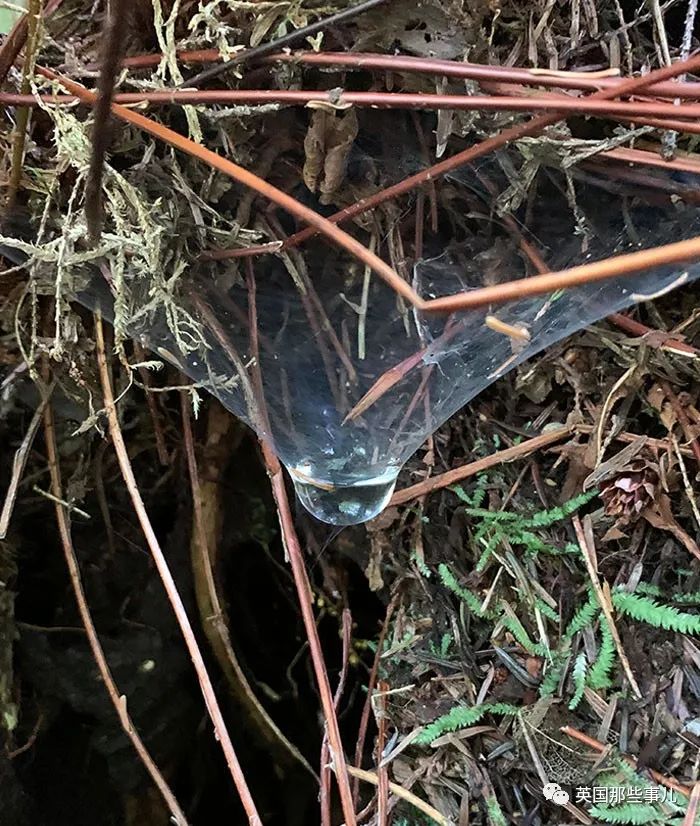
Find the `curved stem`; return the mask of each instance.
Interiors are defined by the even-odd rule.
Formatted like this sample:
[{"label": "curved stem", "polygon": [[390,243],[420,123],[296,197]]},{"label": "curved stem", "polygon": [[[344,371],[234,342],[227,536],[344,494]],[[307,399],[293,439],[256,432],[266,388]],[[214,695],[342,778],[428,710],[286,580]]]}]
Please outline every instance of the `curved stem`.
[{"label": "curved stem", "polygon": [[263,826],[229,734],[210,678],[200,649],[180,595],[147,513],[131,464],[118,420],[107,360],[101,316],[95,314],[96,351],[104,402],[110,433],[122,475],[155,564],[176,618],[195,669],[208,713],[213,725],[216,737],[222,747],[230,772],[251,826]]}]

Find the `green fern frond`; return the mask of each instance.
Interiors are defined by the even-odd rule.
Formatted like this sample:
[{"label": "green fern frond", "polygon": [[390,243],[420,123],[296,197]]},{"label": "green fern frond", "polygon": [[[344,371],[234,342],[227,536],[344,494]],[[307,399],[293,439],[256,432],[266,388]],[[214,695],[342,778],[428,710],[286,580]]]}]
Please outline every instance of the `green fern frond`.
[{"label": "green fern frond", "polygon": [[515,526],[508,528],[509,532],[509,538],[512,544],[523,546],[528,553],[533,554],[542,553],[556,554],[556,549],[549,543],[543,540],[531,530],[519,529]]},{"label": "green fern frond", "polygon": [[539,691],[540,698],[552,697],[557,690],[566,664],[566,656],[555,655],[553,661],[549,666],[540,684]]},{"label": "green fern frond", "polygon": [[428,725],[416,738],[415,743],[421,745],[427,745],[446,732],[453,731],[470,726],[477,722],[487,713],[506,715],[516,715],[519,711],[518,707],[505,703],[485,703],[480,705],[471,707],[463,706],[457,706]]},{"label": "green fern frond", "polygon": [[514,521],[523,523],[527,521],[526,517],[522,514],[508,511],[493,511],[486,508],[468,506],[463,511],[469,516],[483,520],[490,523],[512,522]]},{"label": "green fern frond", "polygon": [[587,601],[578,609],[570,621],[564,633],[564,637],[570,641],[574,636],[592,623],[601,611],[597,600],[593,592],[589,588]]},{"label": "green fern frond", "polygon": [[500,623],[505,627],[520,644],[524,650],[531,654],[539,656],[549,656],[549,652],[543,644],[539,643],[535,643],[530,637],[524,626],[516,616],[508,614],[504,614],[499,617]]},{"label": "green fern frond", "polygon": [[538,608],[542,615],[546,617],[555,623],[559,623],[560,619],[558,612],[542,599],[536,596],[535,601],[536,608]]},{"label": "green fern frond", "polygon": [[450,488],[461,501],[470,507],[479,508],[482,506],[486,495],[486,491],[488,483],[488,476],[484,474],[477,477],[475,487],[473,493],[469,496],[461,485],[455,485]]},{"label": "green fern frond", "polygon": [[480,573],[483,572],[491,558],[492,554],[495,549],[503,539],[503,535],[501,531],[495,531],[486,544],[476,565],[476,571]]},{"label": "green fern frond", "polygon": [[533,528],[544,528],[565,520],[598,495],[598,491],[594,489],[590,491],[582,493],[559,506],[547,511],[543,511],[526,520],[528,527]]},{"label": "green fern frond", "polygon": [[593,806],[586,812],[591,816],[605,823],[616,824],[645,824],[649,826],[653,824],[663,822],[664,816],[659,809],[649,804],[637,804],[632,803],[614,807]]},{"label": "green fern frond", "polygon": [[700,604],[700,591],[684,593],[673,593],[669,595],[659,586],[650,583],[640,582],[636,587],[635,592],[658,598],[668,598],[674,602],[685,604]]},{"label": "green fern frond", "polygon": [[440,646],[440,656],[444,659],[446,659],[453,642],[453,635],[449,632],[445,632],[442,636]]},{"label": "green fern frond", "polygon": [[473,502],[472,498],[464,491],[463,487],[459,485],[455,485],[449,489],[463,502],[471,506]]},{"label": "green fern frond", "polygon": [[700,635],[700,616],[680,611],[673,606],[663,605],[648,597],[618,590],[613,593],[613,603],[616,609],[622,614],[637,620],[645,622],[655,627],[687,634]]},{"label": "green fern frond", "polygon": [[411,561],[415,564],[422,576],[429,580],[432,576],[432,572],[426,563],[424,559],[417,554],[414,550],[411,555]]},{"label": "green fern frond", "polygon": [[438,567],[438,573],[442,583],[447,589],[451,591],[465,603],[471,612],[480,617],[486,616],[481,607],[481,600],[472,592],[460,585],[451,569],[445,563],[441,563]]},{"label": "green fern frond", "polygon": [[495,796],[490,796],[485,799],[485,801],[488,819],[491,826],[507,826],[507,822],[504,814]]},{"label": "green fern frond", "polygon": [[588,674],[588,685],[595,690],[601,690],[609,687],[612,683],[610,674],[615,664],[616,649],[613,636],[609,626],[607,620],[603,618],[600,625],[601,635],[601,642],[597,659],[591,667]]},{"label": "green fern frond", "polygon": [[584,693],[586,681],[587,669],[587,661],[585,652],[580,652],[576,658],[574,666],[572,670],[572,677],[575,689],[574,694],[569,704],[569,709],[574,711],[580,703]]}]

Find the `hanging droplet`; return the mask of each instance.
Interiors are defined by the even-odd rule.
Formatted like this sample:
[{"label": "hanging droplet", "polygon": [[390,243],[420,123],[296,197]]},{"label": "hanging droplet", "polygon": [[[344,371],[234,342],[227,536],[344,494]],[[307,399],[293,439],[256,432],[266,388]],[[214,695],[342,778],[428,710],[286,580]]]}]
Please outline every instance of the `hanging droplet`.
[{"label": "hanging droplet", "polygon": [[290,470],[297,496],[304,507],[315,517],[322,522],[339,526],[353,525],[365,522],[377,516],[389,503],[395,487],[398,471],[393,470],[379,476],[358,480],[350,484],[334,485],[302,477]]}]

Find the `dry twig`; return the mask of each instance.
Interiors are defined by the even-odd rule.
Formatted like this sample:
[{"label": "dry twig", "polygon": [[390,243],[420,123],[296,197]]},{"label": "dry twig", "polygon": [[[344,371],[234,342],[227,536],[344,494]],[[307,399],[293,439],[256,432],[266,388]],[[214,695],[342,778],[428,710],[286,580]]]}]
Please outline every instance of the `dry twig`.
[{"label": "dry twig", "polygon": [[55,433],[53,410],[46,398],[43,410],[44,430],[52,489],[55,503],[55,512],[64,553],[79,611],[98,670],[125,733],[132,743],[144,766],[158,788],[176,823],[180,826],[187,826],[187,820],[172,791],[145,746],[134,726],[127,709],[127,698],[119,692],[113,678],[93,622],[81,580],[79,567],[73,546],[69,520],[66,510],[60,502],[63,498],[62,487]]},{"label": "dry twig", "polygon": [[237,757],[198,644],[178,590],[145,508],[134,474],[118,420],[107,360],[101,315],[95,314],[95,325],[97,356],[105,408],[111,437],[123,477],[152,556],[179,625],[189,653],[195,668],[208,713],[213,724],[216,737],[220,742],[228,766],[251,826],[263,826]]},{"label": "dry twig", "polygon": [[276,456],[266,443],[262,441],[262,449],[276,505],[284,544],[291,565],[320,695],[331,753],[342,805],[346,826],[357,826],[348,774],[348,769],[337,720],[334,702],[313,612],[313,596],[297,534],[295,530],[281,466]]}]

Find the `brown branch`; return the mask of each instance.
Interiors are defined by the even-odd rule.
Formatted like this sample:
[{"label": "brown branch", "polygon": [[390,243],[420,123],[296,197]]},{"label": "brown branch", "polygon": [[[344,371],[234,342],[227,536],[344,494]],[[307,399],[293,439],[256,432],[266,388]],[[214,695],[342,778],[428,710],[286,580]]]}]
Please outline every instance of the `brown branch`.
[{"label": "brown branch", "polygon": [[498,305],[528,297],[536,296],[623,276],[631,276],[660,267],[675,264],[687,264],[700,258],[700,235],[687,240],[611,257],[589,264],[580,265],[564,270],[510,281],[497,286],[480,288],[467,293],[461,293],[424,302],[422,310],[444,313],[481,307],[491,304]]},{"label": "brown branch", "polygon": [[83,587],[78,563],[73,546],[69,520],[66,510],[60,502],[63,498],[62,485],[55,434],[53,410],[50,404],[46,404],[43,411],[44,431],[55,511],[60,537],[78,608],[99,673],[125,733],[132,743],[144,766],[158,788],[167,806],[179,826],[187,826],[187,820],[173,793],[144,744],[134,726],[127,709],[127,698],[121,694],[115,683],[94,625]]},{"label": "brown branch", "polygon": [[638,337],[651,336],[662,339],[662,343],[655,345],[661,349],[684,354],[682,355],[697,357],[700,353],[698,349],[674,337],[672,334],[665,331],[653,329],[644,324],[621,313],[614,313],[605,319],[630,334]]},{"label": "brown branch", "polygon": [[[599,753],[602,753],[609,747],[592,737],[570,726],[565,726],[559,729],[561,732],[593,749]],[[645,768],[656,783],[662,785],[679,793],[688,798],[692,791],[685,785],[650,768]],[[622,758],[634,769],[637,770],[637,762],[635,758],[631,756],[622,754]]]},{"label": "brown branch", "polygon": [[[432,821],[440,826],[450,826],[451,822],[432,806],[419,798],[409,791],[405,789],[397,783],[389,782],[389,789],[393,795],[409,803],[417,809],[427,815]],[[348,771],[353,777],[376,786],[378,785],[379,779],[376,773],[351,766],[349,766]]]},{"label": "brown branch", "polygon": [[[559,272],[514,281],[495,287],[488,287],[465,293],[424,301],[396,271],[358,241],[334,225],[342,219],[365,212],[369,208],[407,191],[518,138],[537,132],[559,119],[557,115],[540,117],[505,131],[435,166],[382,191],[327,219],[252,173],[166,127],[118,104],[111,104],[114,114],[199,159],[232,178],[250,187],[310,225],[310,229],[289,238],[282,245],[286,247],[321,232],[372,269],[396,292],[421,311],[448,312],[502,303],[527,296],[539,295],[596,281],[633,274],[665,264],[687,262],[700,257],[700,237],[660,247],[620,256]],[[657,70],[644,77],[631,80],[616,90],[620,95],[636,91],[654,82],[700,66],[700,54],[690,60]],[[95,103],[95,94],[76,83],[45,68],[36,67],[40,74],[58,81],[73,94],[86,102]],[[611,93],[604,91],[592,97],[605,100]]]},{"label": "brown branch", "polygon": [[283,541],[292,569],[318,687],[343,811],[346,826],[357,826],[345,754],[343,748],[332,694],[313,612],[313,596],[297,534],[295,530],[281,466],[279,461],[266,442],[261,442],[264,457],[277,509]]},{"label": "brown branch", "polygon": [[[521,124],[516,125],[461,152],[372,195],[330,216],[328,220],[334,223],[340,223],[360,215],[388,201],[404,195],[428,182],[444,176],[450,172],[521,138],[538,134],[549,126],[558,122],[558,115],[543,115]],[[655,70],[641,77],[627,79],[613,89],[603,89],[590,96],[589,100],[608,100],[631,95],[647,89],[657,83],[700,68],[700,55],[696,55],[687,61],[681,62]],[[285,242],[285,246],[300,244],[315,234],[315,230],[311,227],[289,237]],[[240,250],[232,251],[222,251],[218,257],[238,257],[242,254]],[[226,252],[235,253],[227,256]]]},{"label": "brown branch", "polygon": [[[317,52],[297,51],[270,55],[261,60],[262,64],[285,62],[310,66],[337,67],[341,70],[353,69],[358,70],[414,74],[424,74],[480,81],[497,81],[505,83],[577,90],[591,92],[603,90],[613,90],[626,82],[625,78],[610,76],[610,69],[600,72],[552,71],[522,67],[509,67],[488,65],[441,59],[427,58],[396,54],[378,54],[354,52]],[[670,99],[700,99],[700,82],[665,82],[661,81],[646,88],[646,94]],[[186,64],[219,62],[222,58],[219,49],[183,50],[176,53],[177,59]],[[160,53],[127,56],[122,62],[123,67],[136,69],[158,66],[163,57]],[[94,70],[94,65],[87,68]]]},{"label": "brown branch", "polygon": [[[132,92],[115,94],[113,101],[123,105],[163,104],[204,105],[222,104],[254,106],[287,105],[307,106],[324,103],[332,107],[354,106],[364,108],[373,108],[436,111],[440,110],[502,112],[546,112],[569,113],[615,119],[622,118],[636,122],[641,118],[664,119],[674,118],[680,128],[698,126],[691,121],[700,117],[700,103],[674,105],[670,103],[649,101],[608,101],[562,95],[547,97],[519,97],[503,95],[468,95],[366,91],[344,91],[339,95],[335,91],[313,90],[240,89],[192,90],[171,89],[148,92]],[[80,98],[70,95],[44,95],[37,97],[26,94],[2,93],[0,103],[17,105],[60,104],[73,104]],[[684,124],[681,118],[687,118],[689,122]]]},{"label": "brown branch", "polygon": [[[22,176],[24,155],[29,124],[30,108],[22,105],[17,111],[15,127],[12,138],[11,165],[5,204],[5,211],[11,210],[20,186]],[[42,0],[29,0],[28,5],[26,37],[26,58],[22,69],[21,92],[25,94],[29,92],[31,87],[31,75],[34,56],[37,50],[40,30],[39,26],[42,4]]]},{"label": "brown branch", "polygon": [[101,315],[95,314],[96,349],[100,378],[110,433],[123,478],[155,564],[180,628],[195,669],[208,713],[214,728],[215,735],[221,745],[232,777],[251,826],[263,826],[259,816],[231,740],[197,641],[178,590],[149,518],[136,481],[118,420],[107,359]]},{"label": "brown branch", "polygon": [[463,466],[433,477],[425,481],[400,490],[395,493],[390,501],[390,505],[400,505],[439,489],[447,487],[484,471],[496,465],[516,459],[555,443],[569,435],[573,432],[573,428],[563,427],[542,434],[512,447],[497,452]]},{"label": "brown branch", "polygon": [[[331,826],[332,820],[330,789],[330,779],[331,767],[329,762],[330,754],[328,735],[326,731],[322,743],[320,765],[320,777],[321,781],[319,799],[321,811],[321,826]],[[342,615],[342,668],[334,696],[334,706],[336,713],[345,688],[349,667],[352,632],[352,616],[349,608],[344,608]]]},{"label": "brown branch", "polygon": [[[4,83],[10,69],[15,62],[26,42],[29,34],[31,13],[26,13],[18,19],[0,47],[0,86]],[[45,17],[52,15],[62,4],[63,0],[48,0],[44,12]]]},{"label": "brown branch", "polygon": [[220,598],[215,578],[216,548],[220,530],[221,492],[217,474],[231,450],[235,432],[236,422],[224,408],[215,403],[209,407],[207,442],[208,451],[207,458],[212,474],[205,471],[201,483],[195,452],[190,411],[190,397],[186,391],[180,391],[181,411],[185,452],[189,475],[193,510],[193,528],[191,540],[191,552],[195,593],[205,634],[230,688],[231,695],[255,728],[268,749],[275,752],[275,759],[287,766],[302,765],[318,782],[318,776],[300,752],[287,738],[272,719],[256,696],[234,650],[229,631],[226,610]]},{"label": "brown branch", "polygon": [[[372,697],[378,676],[380,663],[385,641],[393,614],[399,599],[398,594],[395,594],[389,603],[379,636],[373,664],[369,677],[366,696],[361,717],[355,754],[355,762],[357,766],[361,766],[365,742],[370,718]],[[356,777],[353,790],[354,799],[357,806],[359,790],[359,784]]]}]

